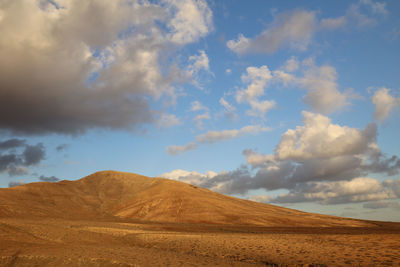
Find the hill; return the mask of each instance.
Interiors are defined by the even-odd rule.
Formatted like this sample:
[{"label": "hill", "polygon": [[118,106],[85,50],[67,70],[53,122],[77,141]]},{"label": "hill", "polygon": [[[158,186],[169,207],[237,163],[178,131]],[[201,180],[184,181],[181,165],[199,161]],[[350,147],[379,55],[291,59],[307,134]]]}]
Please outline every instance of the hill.
[{"label": "hill", "polygon": [[112,171],[101,171],[93,174],[76,181],[61,181],[56,183],[42,182],[28,184],[6,189],[0,189],[0,217],[29,218],[41,217],[71,219],[106,219],[110,220],[118,218],[136,219],[149,221],[187,223],[226,224],[231,225],[252,225],[274,227],[293,227],[369,226],[373,225],[366,221],[314,214],[236,198],[213,192],[209,190],[180,182],[161,178],[151,178],[135,174]]}]

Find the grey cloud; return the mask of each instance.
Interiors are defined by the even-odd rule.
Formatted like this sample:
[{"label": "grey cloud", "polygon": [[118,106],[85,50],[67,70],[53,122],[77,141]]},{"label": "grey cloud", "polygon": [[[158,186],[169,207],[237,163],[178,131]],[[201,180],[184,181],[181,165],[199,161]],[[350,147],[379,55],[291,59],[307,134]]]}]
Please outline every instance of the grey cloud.
[{"label": "grey cloud", "polygon": [[45,149],[43,144],[39,143],[35,145],[26,144],[26,140],[16,139],[10,139],[5,141],[1,142],[1,144],[5,144],[2,150],[5,151],[0,153],[0,172],[5,172],[12,176],[20,175],[29,173],[27,167],[39,164],[43,160],[45,159]]},{"label": "grey cloud", "polygon": [[13,138],[5,141],[0,142],[0,150],[7,150],[13,148],[20,147],[24,145],[25,145],[25,140]]},{"label": "grey cloud", "polygon": [[400,198],[400,179],[396,179],[398,180],[387,180],[383,182],[384,186],[389,188],[395,193],[398,198]]},{"label": "grey cloud", "polygon": [[371,178],[359,177],[348,181],[320,182],[312,182],[301,184],[286,194],[282,194],[273,199],[271,202],[280,203],[316,202],[323,204],[340,204],[356,202],[363,202],[375,200],[380,200],[391,199],[396,197],[390,189],[384,187],[383,183]]},{"label": "grey cloud", "polygon": [[8,187],[13,187],[23,185],[26,183],[23,181],[12,181],[8,183]]},{"label": "grey cloud", "polygon": [[68,144],[61,144],[56,147],[56,151],[60,152],[66,150],[68,148]]},{"label": "grey cloud", "polygon": [[[182,44],[173,43],[167,25],[173,25],[173,37],[183,37],[186,44],[208,33],[208,28],[200,23],[211,23],[211,14],[205,1],[197,1],[191,10],[196,13],[197,17],[188,17],[186,22],[176,17],[182,16],[182,8],[170,0],[157,4],[129,4],[125,1],[64,1],[60,8],[55,8],[56,1],[48,2],[15,0],[0,3],[4,15],[0,27],[0,59],[0,128],[16,134],[46,134],[50,133],[79,134],[93,128],[136,130],[146,124],[156,122],[156,116],[161,111],[154,111],[149,105],[150,100],[156,101],[162,97],[175,100],[174,84],[182,81],[181,71],[171,64],[167,64],[169,58]],[[207,15],[207,20],[202,20],[202,15]],[[164,9],[167,2],[170,9]],[[188,30],[191,35],[187,39]]]},{"label": "grey cloud", "polygon": [[7,170],[8,168],[17,164],[22,164],[22,162],[21,158],[14,154],[8,154],[4,155],[0,155],[0,172]]},{"label": "grey cloud", "polygon": [[38,164],[39,162],[45,158],[45,151],[44,147],[42,143],[38,143],[38,144],[33,146],[29,145],[26,146],[24,151],[23,154],[24,162],[23,164],[27,166]]},{"label": "grey cloud", "polygon": [[60,179],[54,176],[47,177],[42,175],[39,177],[40,182],[41,181],[48,182],[56,182],[60,180]]}]

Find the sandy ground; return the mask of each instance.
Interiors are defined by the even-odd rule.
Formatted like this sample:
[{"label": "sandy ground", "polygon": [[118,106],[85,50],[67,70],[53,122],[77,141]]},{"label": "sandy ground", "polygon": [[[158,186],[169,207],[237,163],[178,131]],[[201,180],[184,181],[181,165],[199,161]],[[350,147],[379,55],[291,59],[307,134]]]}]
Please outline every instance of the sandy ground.
[{"label": "sandy ground", "polygon": [[400,266],[400,229],[398,224],[383,223],[374,228],[280,228],[227,226],[191,224],[157,223],[123,220],[119,222],[93,221],[79,221],[55,219],[4,219],[0,220],[0,266],[304,266],[385,266]]}]

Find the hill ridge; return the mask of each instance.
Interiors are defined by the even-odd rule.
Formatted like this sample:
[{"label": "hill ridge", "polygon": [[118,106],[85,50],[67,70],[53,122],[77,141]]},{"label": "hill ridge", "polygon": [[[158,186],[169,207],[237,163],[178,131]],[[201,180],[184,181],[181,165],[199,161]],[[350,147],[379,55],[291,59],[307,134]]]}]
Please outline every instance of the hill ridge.
[{"label": "hill ridge", "polygon": [[64,180],[56,183],[41,182],[28,184],[6,189],[0,189],[0,202],[2,206],[0,210],[0,217],[38,217],[78,219],[131,219],[162,222],[189,223],[201,223],[235,225],[250,225],[278,227],[286,226],[311,227],[352,226],[356,227],[373,226],[373,222],[309,213],[232,197],[181,182],[157,177],[152,178],[132,173],[108,170],[94,173],[75,181]]}]

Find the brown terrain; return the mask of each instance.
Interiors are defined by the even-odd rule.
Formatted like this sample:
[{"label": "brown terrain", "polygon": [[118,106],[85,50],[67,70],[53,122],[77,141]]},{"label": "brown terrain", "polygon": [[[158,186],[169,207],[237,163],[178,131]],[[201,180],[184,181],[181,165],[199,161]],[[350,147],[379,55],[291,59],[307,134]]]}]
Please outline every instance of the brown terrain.
[{"label": "brown terrain", "polygon": [[400,266],[400,223],[368,221],[314,214],[230,197],[180,182],[159,178],[151,178],[134,174],[110,171],[96,173],[76,181],[63,181],[56,183],[39,182],[0,190],[0,266],[305,266]]}]

